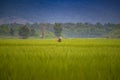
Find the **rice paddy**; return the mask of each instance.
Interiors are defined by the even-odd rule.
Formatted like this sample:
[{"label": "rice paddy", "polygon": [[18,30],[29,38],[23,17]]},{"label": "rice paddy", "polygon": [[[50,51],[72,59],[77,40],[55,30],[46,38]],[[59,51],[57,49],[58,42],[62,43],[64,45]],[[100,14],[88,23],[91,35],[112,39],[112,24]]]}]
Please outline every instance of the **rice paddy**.
[{"label": "rice paddy", "polygon": [[54,39],[45,39],[41,40],[37,39],[38,40],[32,39],[25,39],[27,40],[21,39],[0,39],[0,80],[120,80],[120,40],[118,39],[63,39],[63,41],[59,43]]}]

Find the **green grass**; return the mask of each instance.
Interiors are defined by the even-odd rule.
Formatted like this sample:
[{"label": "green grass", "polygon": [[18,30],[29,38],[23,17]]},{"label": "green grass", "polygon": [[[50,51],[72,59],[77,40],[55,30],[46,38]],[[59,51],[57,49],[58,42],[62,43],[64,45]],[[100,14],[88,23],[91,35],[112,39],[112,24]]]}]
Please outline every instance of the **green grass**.
[{"label": "green grass", "polygon": [[120,40],[118,39],[64,39],[62,43],[58,43],[57,41],[52,39],[42,40],[37,39],[39,40],[28,39],[24,40],[20,39],[1,39],[0,42],[0,80],[120,80]]}]

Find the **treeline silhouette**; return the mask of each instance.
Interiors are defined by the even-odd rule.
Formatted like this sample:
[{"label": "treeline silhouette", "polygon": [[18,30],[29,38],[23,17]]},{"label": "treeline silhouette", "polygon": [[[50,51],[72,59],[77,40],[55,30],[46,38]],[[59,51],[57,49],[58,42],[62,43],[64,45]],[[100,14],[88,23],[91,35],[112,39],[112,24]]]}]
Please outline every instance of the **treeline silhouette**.
[{"label": "treeline silhouette", "polygon": [[[1,24],[0,27],[0,38],[28,38],[32,37],[33,38],[54,38],[59,36],[63,36],[65,38],[120,38],[120,24],[116,24],[108,23],[104,24],[98,23],[94,24],[90,23],[55,23],[55,24],[49,23],[36,23],[32,24],[28,23],[24,24],[13,23],[9,24]],[[60,24],[58,25],[60,26],[56,26],[56,24]],[[55,29],[57,29],[58,32],[57,33]],[[60,30],[62,31],[59,31]],[[61,33],[58,33],[59,32]]]}]

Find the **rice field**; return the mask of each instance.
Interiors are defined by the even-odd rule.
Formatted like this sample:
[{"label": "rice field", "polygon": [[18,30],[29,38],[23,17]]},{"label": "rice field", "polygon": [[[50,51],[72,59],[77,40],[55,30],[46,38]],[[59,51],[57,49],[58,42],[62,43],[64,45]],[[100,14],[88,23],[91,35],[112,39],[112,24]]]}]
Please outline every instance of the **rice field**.
[{"label": "rice field", "polygon": [[44,40],[36,39],[38,40],[32,39],[25,39],[27,40],[21,39],[0,39],[0,80],[120,80],[120,39],[65,39],[60,43],[56,42],[58,41],[54,39],[42,39]]}]

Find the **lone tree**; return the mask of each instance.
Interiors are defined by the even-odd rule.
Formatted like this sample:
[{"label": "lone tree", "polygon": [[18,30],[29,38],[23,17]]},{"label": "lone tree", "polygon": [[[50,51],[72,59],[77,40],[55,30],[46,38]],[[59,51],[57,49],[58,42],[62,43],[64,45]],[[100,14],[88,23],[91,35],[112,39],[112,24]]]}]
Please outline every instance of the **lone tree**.
[{"label": "lone tree", "polygon": [[19,35],[24,39],[29,37],[31,32],[31,29],[27,26],[26,25],[21,27],[20,27],[19,31]]},{"label": "lone tree", "polygon": [[57,37],[60,37],[63,29],[62,28],[61,24],[59,23],[55,23],[54,28],[54,32]]}]

